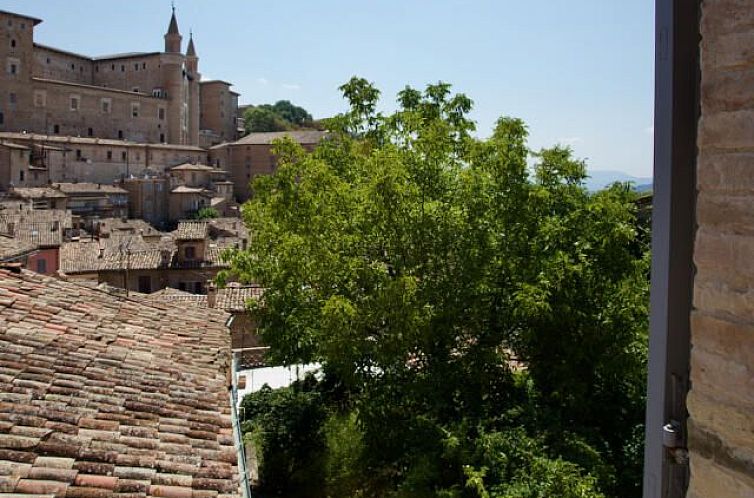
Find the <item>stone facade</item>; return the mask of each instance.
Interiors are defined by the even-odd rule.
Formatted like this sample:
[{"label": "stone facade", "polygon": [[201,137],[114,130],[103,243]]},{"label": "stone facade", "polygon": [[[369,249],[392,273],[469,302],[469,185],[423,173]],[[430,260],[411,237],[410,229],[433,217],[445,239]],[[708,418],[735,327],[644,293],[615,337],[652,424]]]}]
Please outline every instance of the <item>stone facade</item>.
[{"label": "stone facade", "polygon": [[201,79],[194,41],[190,38],[187,52],[182,54],[182,39],[174,12],[166,35],[164,52],[133,53],[96,57],[86,56],[35,43],[34,28],[41,20],[17,14],[0,11],[0,92],[0,131],[24,131],[47,134],[128,140],[137,142],[199,145],[200,115],[225,117],[225,121],[210,120],[207,131],[230,140],[236,139],[234,134],[227,135],[230,121],[235,126],[237,96],[220,101],[212,97],[202,102]]},{"label": "stone facade", "polygon": [[214,80],[202,82],[200,87],[202,107],[200,126],[203,132],[211,131],[216,134],[207,145],[215,145],[222,142],[235,141],[238,137],[238,128],[237,123],[239,114],[238,93],[231,90],[231,83],[223,81]]},{"label": "stone facade", "polygon": [[754,496],[754,345],[754,170],[754,0],[705,0],[703,4],[701,58],[702,73],[701,114],[699,133],[697,220],[698,226],[695,247],[696,272],[692,320],[691,389],[688,397],[691,479],[688,496],[692,498],[715,497],[742,498]]},{"label": "stone facade", "polygon": [[297,142],[307,151],[312,151],[321,140],[326,136],[326,132],[314,130],[258,133],[252,133],[233,143],[226,143],[213,147],[209,151],[210,164],[229,172],[229,180],[233,183],[236,200],[241,203],[249,199],[251,195],[250,183],[255,176],[273,173],[276,167],[276,159],[272,151],[274,141],[286,137],[290,138]]},{"label": "stone facade", "polygon": [[[179,164],[187,162],[206,163],[208,158],[207,151],[196,146],[165,144],[135,143],[127,141],[105,139],[53,136],[7,132],[0,132],[0,190],[7,190],[10,183],[17,187],[37,187],[50,182],[80,182],[109,183],[133,176],[143,176],[146,172],[162,173]],[[30,152],[22,153],[24,148],[33,152],[34,160],[30,161]],[[12,148],[18,152],[5,153]]]}]

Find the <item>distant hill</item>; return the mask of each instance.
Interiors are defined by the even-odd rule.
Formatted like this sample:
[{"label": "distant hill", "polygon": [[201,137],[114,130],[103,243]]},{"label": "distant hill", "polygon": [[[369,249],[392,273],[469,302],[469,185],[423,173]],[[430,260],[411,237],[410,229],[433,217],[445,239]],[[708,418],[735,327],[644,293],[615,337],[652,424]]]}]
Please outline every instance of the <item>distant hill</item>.
[{"label": "distant hill", "polygon": [[652,190],[653,179],[650,177],[637,177],[620,171],[606,170],[593,170],[588,172],[589,177],[585,183],[587,187],[590,191],[595,191],[606,187],[615,182],[632,182],[638,191],[647,191]]}]

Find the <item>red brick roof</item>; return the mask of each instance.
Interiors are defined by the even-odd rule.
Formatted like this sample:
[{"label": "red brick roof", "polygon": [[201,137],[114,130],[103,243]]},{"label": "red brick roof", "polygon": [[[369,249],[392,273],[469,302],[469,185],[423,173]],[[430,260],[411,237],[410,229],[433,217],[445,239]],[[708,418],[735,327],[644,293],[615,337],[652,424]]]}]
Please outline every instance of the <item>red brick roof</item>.
[{"label": "red brick roof", "polygon": [[230,367],[230,337],[224,324],[227,314],[214,310],[198,310],[113,296],[100,290],[27,272],[16,274],[0,268],[0,493],[55,496],[240,496],[228,390],[228,371]]}]

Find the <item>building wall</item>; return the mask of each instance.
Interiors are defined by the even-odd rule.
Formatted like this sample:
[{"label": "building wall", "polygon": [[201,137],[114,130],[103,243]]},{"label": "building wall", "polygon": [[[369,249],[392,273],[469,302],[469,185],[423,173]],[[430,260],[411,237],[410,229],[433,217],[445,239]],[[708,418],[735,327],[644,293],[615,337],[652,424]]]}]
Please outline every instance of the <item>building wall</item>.
[{"label": "building wall", "polygon": [[[196,147],[130,143],[131,142],[56,137],[52,140],[39,135],[0,134],[0,139],[28,147],[45,143],[61,150],[49,150],[46,160],[50,182],[76,182],[111,183],[127,176],[143,176],[146,170],[162,173],[171,167],[185,162],[206,163],[208,158],[207,152]],[[11,165],[0,152],[0,189],[7,189],[3,183]],[[18,171],[10,172],[12,178],[18,178]],[[16,181],[15,186],[21,186]]]},{"label": "building wall", "polygon": [[[203,291],[206,287],[206,282],[215,278],[219,272],[219,268],[208,268],[204,269],[182,269],[160,270],[129,270],[127,279],[129,291],[139,292],[139,277],[149,277],[152,293],[167,287],[194,292],[198,283]],[[99,283],[106,283],[115,287],[123,288],[126,277],[124,271],[99,272],[98,279]]]},{"label": "building wall", "polygon": [[[97,59],[35,44],[33,34],[34,20],[0,12],[0,131],[25,131],[48,134],[124,139],[139,142],[185,144],[197,145],[199,141],[200,114],[203,108],[211,115],[227,116],[226,126],[236,114],[238,95],[227,91],[227,98],[202,105],[198,59],[187,61],[193,65],[190,73],[186,69],[187,57],[179,52],[141,54],[103,59]],[[81,97],[80,105],[72,109],[70,97]],[[225,140],[235,140],[235,135],[229,125]],[[103,110],[103,100],[112,100],[109,110]],[[139,104],[138,116],[133,115],[132,104]],[[223,105],[214,110],[211,105]]]},{"label": "building wall", "polygon": [[[272,145],[264,144],[241,145],[227,144],[227,145],[210,149],[209,154],[209,160],[211,164],[229,172],[229,180],[233,183],[236,200],[241,203],[249,199],[251,195],[250,183],[256,176],[274,173],[276,166],[276,158],[272,151]],[[313,151],[317,144],[301,144],[306,151]]]},{"label": "building wall", "polygon": [[230,90],[230,84],[220,81],[211,81],[201,83],[201,119],[200,126],[202,130],[211,131],[219,139],[217,143],[237,140],[238,94]]},{"label": "building wall", "polygon": [[[152,97],[151,94],[139,93],[45,80],[32,79],[33,94],[27,112],[18,114],[21,119],[28,124],[27,129],[39,133],[113,139],[123,139],[138,142],[160,143],[166,140],[168,131],[167,112],[168,102],[164,99]],[[74,99],[79,100],[74,107]]]},{"label": "building wall", "polygon": [[[47,249],[42,249],[29,256],[25,267],[32,271],[49,275],[55,274],[58,270],[59,266],[59,248],[51,248]],[[41,260],[44,263],[40,263]]]},{"label": "building wall", "polygon": [[89,85],[93,84],[93,65],[91,59],[63,52],[49,48],[35,45],[33,53],[33,76],[47,79],[51,79]]},{"label": "building wall", "polygon": [[122,183],[121,187],[129,192],[129,218],[135,218],[142,219],[148,222],[155,227],[162,227],[168,220],[168,204],[169,186],[167,178],[140,178],[128,179]]},{"label": "building wall", "polygon": [[690,498],[716,497],[741,498],[754,496],[754,336],[754,156],[754,3],[750,0],[705,0],[703,4],[701,57],[702,71],[701,117],[699,131],[697,220],[698,228],[695,246],[696,272],[692,320],[691,389],[688,397],[691,480],[688,494]]}]

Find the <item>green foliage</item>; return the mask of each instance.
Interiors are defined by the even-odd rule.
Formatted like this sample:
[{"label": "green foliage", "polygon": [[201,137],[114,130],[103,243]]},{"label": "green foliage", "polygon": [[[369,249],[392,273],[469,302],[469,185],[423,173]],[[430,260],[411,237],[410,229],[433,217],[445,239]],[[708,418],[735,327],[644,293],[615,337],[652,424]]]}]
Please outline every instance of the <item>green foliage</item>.
[{"label": "green foliage", "polygon": [[293,105],[290,101],[282,100],[277,102],[273,105],[265,104],[247,109],[244,115],[244,122],[246,133],[257,132],[268,132],[292,130],[302,128],[316,128],[318,124],[313,121],[312,116],[304,108]]},{"label": "green foliage", "polygon": [[205,207],[200,209],[193,214],[192,219],[199,220],[204,220],[218,218],[220,213],[214,208],[210,207]]},{"label": "green foliage", "polygon": [[312,484],[322,480],[321,456],[325,447],[325,442],[322,428],[326,415],[319,393],[311,389],[311,381],[306,381],[287,388],[273,391],[267,386],[256,392],[245,396],[242,402],[242,429],[245,434],[252,434],[261,463],[260,479],[264,491],[271,494],[284,494],[291,497],[311,497]]},{"label": "green foliage", "polygon": [[[585,166],[568,148],[556,147],[536,152],[532,171],[525,124],[518,119],[501,118],[489,140],[473,139],[474,124],[466,117],[473,103],[465,95],[451,95],[450,85],[440,82],[421,91],[407,87],[398,95],[399,111],[386,117],[376,112],[380,92],[365,80],[354,78],[341,88],[352,110],[327,122],[332,134],[310,155],[286,139],[275,146],[280,161],[276,174],[255,179],[253,197],[242,209],[255,242],[249,250],[230,254],[232,271],[240,279],[265,286],[264,306],[257,304],[253,311],[274,360],[287,363],[320,361],[341,384],[359,427],[365,496],[580,496],[638,496],[645,377],[649,256],[636,216],[635,193],[621,184],[592,195],[584,188]],[[503,462],[478,455],[480,445],[491,444],[485,433],[520,439],[529,450]]]}]

